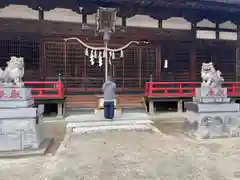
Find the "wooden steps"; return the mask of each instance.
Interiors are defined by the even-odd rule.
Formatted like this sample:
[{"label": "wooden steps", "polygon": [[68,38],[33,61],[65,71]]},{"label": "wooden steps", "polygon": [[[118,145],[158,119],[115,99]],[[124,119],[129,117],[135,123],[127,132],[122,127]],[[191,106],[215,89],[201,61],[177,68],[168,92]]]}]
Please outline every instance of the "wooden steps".
[{"label": "wooden steps", "polygon": [[66,100],[67,106],[67,107],[74,108],[91,108],[95,109],[97,106],[97,97],[94,95],[76,95],[74,96],[67,96]]},{"label": "wooden steps", "polygon": [[[76,95],[74,96],[67,96],[66,103],[67,101],[67,108],[73,108],[71,109],[82,108],[89,108],[96,109],[98,104],[98,99],[97,95]],[[133,107],[134,108],[139,108],[144,107],[144,103],[142,98],[143,96],[142,94],[138,95],[125,94],[123,95],[117,95],[118,97],[119,103],[119,107],[124,107],[129,108]]]},{"label": "wooden steps", "polygon": [[144,107],[144,103],[142,97],[144,96],[142,95],[118,95],[119,102],[119,106],[122,107]]}]

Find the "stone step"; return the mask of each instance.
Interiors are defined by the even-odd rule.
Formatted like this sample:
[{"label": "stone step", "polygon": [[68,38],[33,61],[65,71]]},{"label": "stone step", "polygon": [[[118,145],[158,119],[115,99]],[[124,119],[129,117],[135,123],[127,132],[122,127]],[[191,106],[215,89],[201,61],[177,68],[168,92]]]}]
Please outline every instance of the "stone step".
[{"label": "stone step", "polygon": [[145,131],[149,130],[153,130],[153,127],[151,125],[147,124],[135,124],[133,125],[119,125],[107,126],[91,127],[74,127],[71,132],[72,133],[79,133],[77,134],[87,133],[100,132],[116,130],[143,130],[141,131],[145,130]]},{"label": "stone step", "polygon": [[124,125],[137,124],[150,124],[154,122],[150,120],[129,120],[131,121],[127,120],[105,120],[105,121],[89,122],[70,122],[67,124],[67,128],[70,127],[78,127],[76,126],[81,127],[79,126],[83,127],[87,127],[102,126],[120,125]]},{"label": "stone step", "polygon": [[137,120],[133,121],[125,120],[119,120],[117,121],[107,121],[89,122],[71,122],[67,124],[67,132],[71,133],[72,132],[79,132],[77,133],[83,132],[81,133],[88,132],[97,131],[112,130],[131,129],[151,129],[151,124],[154,123],[150,120]]}]

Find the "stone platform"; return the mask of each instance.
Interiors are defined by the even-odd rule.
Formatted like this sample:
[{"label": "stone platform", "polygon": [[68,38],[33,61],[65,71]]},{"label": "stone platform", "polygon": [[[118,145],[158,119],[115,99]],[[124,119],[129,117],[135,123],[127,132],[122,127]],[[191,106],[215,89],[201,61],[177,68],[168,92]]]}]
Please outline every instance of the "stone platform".
[{"label": "stone platform", "polygon": [[70,133],[84,133],[104,131],[115,130],[152,130],[152,125],[153,121],[151,121],[149,116],[145,113],[132,113],[120,114],[120,112],[117,112],[115,118],[112,120],[108,120],[104,118],[102,113],[100,112],[94,115],[80,115],[70,116],[65,119],[65,120],[69,122],[67,125],[67,132]]}]

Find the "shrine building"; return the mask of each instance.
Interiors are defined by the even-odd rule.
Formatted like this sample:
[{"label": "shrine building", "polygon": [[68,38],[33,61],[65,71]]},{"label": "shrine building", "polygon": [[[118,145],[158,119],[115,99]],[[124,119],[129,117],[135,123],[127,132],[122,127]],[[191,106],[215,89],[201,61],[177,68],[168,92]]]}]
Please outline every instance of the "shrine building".
[{"label": "shrine building", "polygon": [[118,94],[144,94],[145,82],[151,81],[160,82],[201,82],[200,69],[203,62],[213,62],[217,69],[221,71],[225,80],[231,82],[240,81],[240,56],[239,52],[240,42],[240,2],[233,0],[186,0],[182,1],[150,0],[139,1],[131,0],[122,1],[118,0],[92,0],[84,1],[70,0],[66,1],[58,0],[35,0],[30,1],[24,0],[13,1],[1,0],[0,5],[0,67],[5,67],[11,55],[24,57],[25,63],[25,72],[24,81],[57,81],[59,73],[63,81],[66,95],[76,95],[99,94],[101,85],[104,81],[104,64],[100,68],[97,63],[91,65],[89,58],[85,54],[85,47],[78,42],[73,40],[65,42],[64,38],[77,37],[85,43],[92,46],[99,47],[103,46],[102,35],[95,32],[97,7],[109,7],[117,9],[116,31],[110,35],[109,48],[119,48],[132,41],[136,41],[140,43],[131,45],[123,51],[123,58],[118,53],[112,63],[112,76],[117,85]]}]

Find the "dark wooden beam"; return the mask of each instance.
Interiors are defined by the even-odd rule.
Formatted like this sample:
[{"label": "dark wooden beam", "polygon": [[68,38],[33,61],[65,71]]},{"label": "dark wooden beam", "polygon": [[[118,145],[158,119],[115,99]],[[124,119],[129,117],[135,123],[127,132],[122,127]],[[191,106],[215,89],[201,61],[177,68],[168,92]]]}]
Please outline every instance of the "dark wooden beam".
[{"label": "dark wooden beam", "polygon": [[158,20],[158,28],[162,28],[162,20]]},{"label": "dark wooden beam", "polygon": [[191,34],[193,39],[191,48],[190,49],[190,72],[191,76],[190,79],[191,81],[195,81],[196,79],[196,43],[197,45],[196,30],[197,30],[196,25],[197,23],[196,22],[192,22],[191,29]]},{"label": "dark wooden beam", "polygon": [[126,21],[127,18],[126,17],[122,17],[122,26],[125,27],[127,26]]},{"label": "dark wooden beam", "polygon": [[211,27],[197,27],[197,30],[212,31],[218,31],[216,30],[223,32],[235,32],[236,34],[236,30],[234,29],[230,29],[220,28],[218,23],[218,25],[217,26],[217,23],[215,28]]},{"label": "dark wooden beam", "polygon": [[219,37],[220,33],[220,29],[219,25],[220,25],[218,21],[216,24],[216,39],[220,39],[220,35]]},{"label": "dark wooden beam", "polygon": [[39,7],[38,12],[39,20],[44,20],[44,12],[43,8]]},{"label": "dark wooden beam", "polygon": [[82,24],[87,24],[87,15],[86,12],[85,14],[83,10],[82,17]]}]

